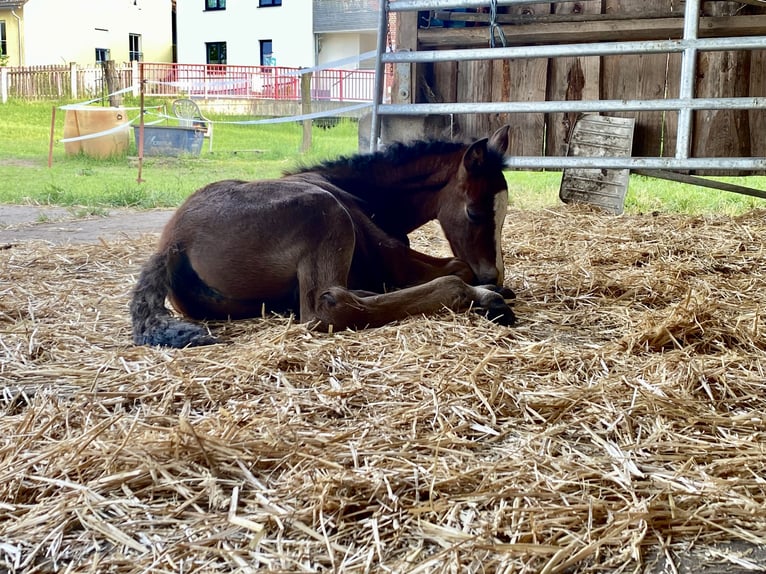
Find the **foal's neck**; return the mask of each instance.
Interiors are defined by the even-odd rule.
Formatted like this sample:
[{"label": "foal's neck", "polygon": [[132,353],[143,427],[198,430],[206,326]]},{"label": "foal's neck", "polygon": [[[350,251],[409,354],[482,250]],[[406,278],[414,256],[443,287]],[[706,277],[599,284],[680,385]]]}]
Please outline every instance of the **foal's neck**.
[{"label": "foal's neck", "polygon": [[437,194],[454,176],[460,163],[461,148],[452,143],[448,148],[425,155],[413,155],[410,148],[401,148],[408,152],[399,157],[395,155],[396,148],[367,157],[364,165],[354,165],[354,161],[344,164],[332,166],[325,175],[332,182],[346,191],[370,204],[406,208],[415,205],[422,209],[430,202],[435,203],[432,207],[435,217]]}]

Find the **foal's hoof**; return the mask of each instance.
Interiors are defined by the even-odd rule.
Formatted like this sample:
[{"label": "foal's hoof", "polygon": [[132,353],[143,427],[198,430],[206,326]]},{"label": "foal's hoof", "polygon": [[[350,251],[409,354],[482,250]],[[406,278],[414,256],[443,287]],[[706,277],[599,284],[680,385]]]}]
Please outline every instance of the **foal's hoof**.
[{"label": "foal's hoof", "polygon": [[493,322],[505,326],[513,326],[516,322],[516,316],[509,306],[505,306],[505,308],[500,310],[489,309],[486,313],[487,318]]},{"label": "foal's hoof", "polygon": [[484,307],[477,308],[476,311],[483,315],[492,322],[505,326],[513,326],[516,322],[516,317],[512,309],[508,305],[503,302],[497,302]]},{"label": "foal's hoof", "polygon": [[515,300],[516,296],[515,292],[509,288],[502,285],[482,285],[481,287],[499,294],[503,297],[504,300]]}]

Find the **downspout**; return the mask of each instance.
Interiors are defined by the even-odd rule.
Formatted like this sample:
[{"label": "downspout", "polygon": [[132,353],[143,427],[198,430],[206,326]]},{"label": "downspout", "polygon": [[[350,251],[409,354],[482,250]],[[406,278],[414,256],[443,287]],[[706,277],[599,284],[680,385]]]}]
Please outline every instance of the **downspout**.
[{"label": "downspout", "polygon": [[11,9],[11,13],[17,20],[17,37],[19,66],[23,66],[22,49],[22,31],[21,27],[22,19],[16,13],[14,9]]}]

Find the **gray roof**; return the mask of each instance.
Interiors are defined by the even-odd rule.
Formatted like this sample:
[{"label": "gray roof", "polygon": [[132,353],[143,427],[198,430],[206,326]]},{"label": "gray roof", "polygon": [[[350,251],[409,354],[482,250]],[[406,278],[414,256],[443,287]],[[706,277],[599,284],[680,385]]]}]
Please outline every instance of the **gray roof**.
[{"label": "gray roof", "polygon": [[330,32],[363,31],[376,31],[379,11],[376,6],[377,2],[370,0],[313,0],[313,27],[315,33]]},{"label": "gray roof", "polygon": [[0,9],[18,8],[24,5],[28,0],[0,0]]}]

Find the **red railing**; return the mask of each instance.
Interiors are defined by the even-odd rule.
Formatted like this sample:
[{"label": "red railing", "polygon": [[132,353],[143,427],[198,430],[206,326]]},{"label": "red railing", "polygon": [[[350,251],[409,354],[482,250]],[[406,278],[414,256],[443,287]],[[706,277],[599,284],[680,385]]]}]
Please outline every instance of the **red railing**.
[{"label": "red railing", "polygon": [[[152,63],[141,64],[146,95],[173,96],[179,94],[196,97],[241,98],[283,100],[301,100],[301,69],[278,66],[252,66]],[[311,98],[335,101],[372,101],[374,90],[374,70],[365,70],[326,69],[313,71],[311,82]]]}]

